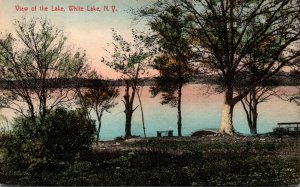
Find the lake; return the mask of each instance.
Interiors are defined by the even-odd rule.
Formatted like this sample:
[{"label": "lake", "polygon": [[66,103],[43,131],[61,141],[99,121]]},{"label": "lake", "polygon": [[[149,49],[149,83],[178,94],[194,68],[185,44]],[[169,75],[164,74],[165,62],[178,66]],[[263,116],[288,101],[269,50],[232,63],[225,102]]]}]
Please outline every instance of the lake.
[{"label": "lake", "polygon": [[[195,85],[190,84],[183,87],[182,112],[183,122],[182,131],[182,135],[189,135],[200,129],[214,128],[218,128],[220,123],[223,103],[223,93],[216,93],[211,89],[204,85],[199,84]],[[142,97],[142,101],[145,118],[145,123],[147,136],[156,136],[156,131],[161,130],[174,130],[174,135],[177,135],[177,109],[167,105],[160,105],[160,96],[153,98],[149,92],[149,87],[144,87]],[[270,132],[276,126],[278,122],[285,122],[300,121],[300,106],[298,106],[294,103],[282,100],[276,97],[272,97],[266,102],[259,104],[258,109],[259,114],[258,121],[258,133]],[[102,121],[102,127],[100,137],[101,140],[111,140],[119,136],[124,136],[125,117],[124,110],[124,106],[121,100],[124,89],[120,88],[120,95],[117,99],[118,103],[111,111],[110,113],[104,113]],[[239,104],[235,107],[234,114],[234,127],[239,133],[250,134],[246,118],[246,116],[241,104]],[[132,134],[143,136],[143,128],[140,107],[134,113],[132,121]],[[285,93],[293,93],[297,91],[296,87],[281,87],[280,90]],[[12,112],[7,110],[2,110],[2,115],[6,116],[9,120],[16,115]],[[137,97],[135,101],[135,106],[138,105]],[[96,117],[93,113],[92,116]]]},{"label": "lake", "polygon": [[[204,85],[186,85],[183,90],[182,109],[183,124],[182,129],[182,135],[189,135],[200,129],[209,128],[218,128],[220,123],[223,103],[223,94],[218,94]],[[160,95],[152,99],[149,91],[149,87],[145,87],[143,91],[142,100],[145,118],[145,123],[147,136],[156,136],[156,131],[161,130],[174,130],[174,134],[177,135],[177,109],[169,106],[170,105],[160,105]],[[282,100],[276,97],[272,97],[266,102],[259,104],[258,109],[259,113],[258,122],[258,133],[270,132],[277,124],[279,122],[300,121],[300,106],[298,106],[294,103]],[[124,127],[125,119],[123,102],[121,102],[122,90],[121,91],[120,98],[118,98],[118,105],[110,111],[112,113],[105,113],[103,117],[101,135],[102,140],[112,139],[118,136],[124,136]],[[245,113],[240,103],[235,107],[234,114],[234,127],[238,132],[248,134],[250,133],[247,122]],[[132,123],[132,135],[143,135],[143,131],[141,113],[139,107],[134,113]],[[293,93],[298,90],[294,87],[281,87],[282,92],[289,93]],[[137,98],[135,104],[138,105]]]}]

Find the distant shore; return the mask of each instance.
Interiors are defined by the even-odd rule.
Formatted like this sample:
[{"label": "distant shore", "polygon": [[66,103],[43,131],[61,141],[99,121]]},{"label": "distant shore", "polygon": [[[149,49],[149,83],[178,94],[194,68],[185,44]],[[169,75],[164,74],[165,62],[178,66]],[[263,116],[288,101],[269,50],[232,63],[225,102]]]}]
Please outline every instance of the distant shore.
[{"label": "distant shore", "polygon": [[[59,88],[82,87],[98,87],[104,84],[108,84],[112,86],[124,86],[125,82],[121,79],[95,79],[75,78],[71,79],[65,78],[61,78],[57,79],[48,79],[47,82],[48,87],[55,88]],[[299,84],[300,77],[293,74],[287,73],[282,72],[275,76],[276,84],[279,86],[298,86]],[[202,74],[189,78],[188,84],[207,84],[218,85],[219,81],[217,76],[212,74]],[[0,82],[0,89],[11,89],[12,85],[16,85],[20,84],[25,85],[34,89],[38,86],[34,82],[38,82],[38,80],[25,80],[21,82],[19,81],[10,81],[1,79]],[[154,77],[147,77],[145,78],[141,78],[138,82],[139,85],[148,86],[153,84]]]}]

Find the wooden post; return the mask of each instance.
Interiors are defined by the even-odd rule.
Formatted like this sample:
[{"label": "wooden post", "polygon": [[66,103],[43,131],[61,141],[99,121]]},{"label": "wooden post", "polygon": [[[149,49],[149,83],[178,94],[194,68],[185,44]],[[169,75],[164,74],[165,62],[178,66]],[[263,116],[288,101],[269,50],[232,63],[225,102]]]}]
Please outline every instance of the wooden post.
[{"label": "wooden post", "polygon": [[161,137],[161,132],[159,131],[157,131],[157,137]]},{"label": "wooden post", "polygon": [[298,122],[297,127],[297,139],[299,135],[299,125],[298,127],[299,123]]}]

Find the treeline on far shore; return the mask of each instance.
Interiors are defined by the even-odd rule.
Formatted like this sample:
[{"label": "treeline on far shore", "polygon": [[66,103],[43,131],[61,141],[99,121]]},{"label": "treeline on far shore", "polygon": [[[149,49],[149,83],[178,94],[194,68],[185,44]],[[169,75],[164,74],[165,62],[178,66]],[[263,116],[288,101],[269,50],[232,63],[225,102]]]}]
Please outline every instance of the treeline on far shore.
[{"label": "treeline on far shore", "polygon": [[[100,87],[105,84],[112,86],[125,86],[124,80],[120,79],[99,79],[77,78],[57,78],[53,79],[46,79],[48,88],[61,88],[82,87],[91,88],[96,87]],[[278,86],[299,86],[300,75],[295,72],[291,71],[292,72],[282,72],[274,76],[272,83]],[[38,88],[39,83],[41,80],[31,79],[19,81],[7,80],[2,79],[0,82],[0,89],[10,89],[12,85],[19,85],[21,84],[28,87],[33,89]],[[217,76],[212,74],[210,75],[205,74],[201,74],[196,76],[190,77],[189,84],[212,84],[219,85],[220,81]],[[140,79],[137,83],[141,86],[149,86],[153,84],[155,77],[145,77]]]}]

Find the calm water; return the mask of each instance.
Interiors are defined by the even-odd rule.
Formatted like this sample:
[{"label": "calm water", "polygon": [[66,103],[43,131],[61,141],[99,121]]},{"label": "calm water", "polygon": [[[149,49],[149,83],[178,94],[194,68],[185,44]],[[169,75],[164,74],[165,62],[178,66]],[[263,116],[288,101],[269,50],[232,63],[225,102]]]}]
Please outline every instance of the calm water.
[{"label": "calm water", "polygon": [[[182,108],[183,124],[182,131],[183,135],[189,135],[193,132],[205,128],[218,128],[221,118],[223,99],[223,94],[215,94],[212,90],[208,90],[206,86],[202,85],[188,85],[184,87],[183,93]],[[145,87],[143,91],[142,99],[145,118],[146,132],[148,136],[156,136],[156,131],[161,130],[174,130],[174,134],[177,135],[177,110],[167,105],[162,105],[159,103],[160,97],[150,98],[149,87]],[[259,106],[258,133],[271,132],[278,122],[300,121],[300,106],[296,106],[296,104],[281,100],[275,97],[272,97],[266,102],[260,104]],[[125,119],[123,102],[121,102],[122,94],[122,88],[120,96],[117,100],[118,104],[115,108],[111,109],[111,113],[104,113],[102,121],[102,127],[100,137],[103,140],[107,140],[114,139],[115,137],[124,135],[124,127]],[[234,115],[234,124],[237,131],[242,133],[249,134],[249,130],[243,108],[239,103],[235,108]],[[132,134],[143,136],[143,131],[140,108],[138,108],[133,115],[132,126]],[[287,93],[296,92],[296,87],[284,87],[280,89]],[[15,115],[10,111],[2,110],[2,114],[10,119]],[[138,105],[136,98],[135,105]]]},{"label": "calm water", "polygon": [[[203,85],[188,85],[184,87],[183,94],[182,108],[183,124],[182,131],[183,135],[189,135],[195,131],[205,128],[218,128],[220,124],[223,100],[223,94],[217,94],[210,91],[207,94],[207,87]],[[177,110],[167,105],[161,105],[159,102],[161,97],[152,98],[150,97],[149,88],[145,86],[142,99],[145,118],[145,123],[147,136],[156,136],[156,130],[174,130],[176,136],[177,134]],[[270,132],[276,126],[278,122],[300,121],[300,107],[293,103],[287,102],[273,96],[270,100],[259,105],[258,133]],[[125,118],[123,104],[119,99],[119,104],[109,113],[105,113],[103,117],[103,126],[101,134],[102,139],[112,139],[115,137],[124,135],[124,124]],[[234,115],[234,119],[235,129],[239,132],[249,134],[249,130],[242,105],[238,104],[235,108]],[[143,136],[143,130],[140,110],[138,108],[134,114],[132,122],[132,134]],[[290,87],[282,88],[283,92],[294,92],[296,88]]]}]

